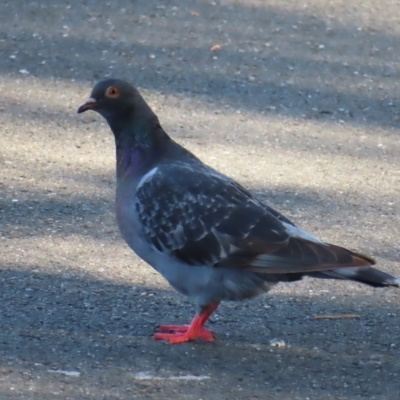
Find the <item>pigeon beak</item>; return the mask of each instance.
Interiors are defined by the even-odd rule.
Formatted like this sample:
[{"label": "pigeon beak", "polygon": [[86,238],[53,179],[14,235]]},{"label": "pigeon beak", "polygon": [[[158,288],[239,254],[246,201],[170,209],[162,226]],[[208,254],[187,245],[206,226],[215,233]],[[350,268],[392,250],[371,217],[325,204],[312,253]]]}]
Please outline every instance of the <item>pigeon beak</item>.
[{"label": "pigeon beak", "polygon": [[79,108],[77,112],[78,113],[82,113],[88,110],[93,110],[96,103],[96,100],[93,98],[88,98],[85,103],[81,106]]}]

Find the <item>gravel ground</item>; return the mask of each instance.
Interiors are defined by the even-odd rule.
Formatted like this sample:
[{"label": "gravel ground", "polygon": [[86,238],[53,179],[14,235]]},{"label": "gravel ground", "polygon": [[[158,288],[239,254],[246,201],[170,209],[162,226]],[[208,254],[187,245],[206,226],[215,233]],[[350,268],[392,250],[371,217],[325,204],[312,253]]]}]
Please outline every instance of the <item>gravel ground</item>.
[{"label": "gravel ground", "polygon": [[[375,256],[381,269],[399,276],[400,246],[398,240],[400,202],[399,121],[400,2],[396,1],[261,0],[185,1],[172,0],[56,1],[3,0],[0,5],[0,354],[0,399],[179,399],[398,400],[400,391],[400,290],[376,290],[353,283],[310,280],[276,287],[270,294],[254,301],[224,304],[209,323],[218,336],[216,343],[197,342],[174,346],[154,341],[149,336],[157,324],[189,322],[195,310],[193,304],[170,289],[164,280],[134,255],[120,238],[112,212],[115,183],[113,138],[103,120],[92,112],[77,117],[76,110],[99,79],[109,76],[127,79],[140,89],[170,134],[212,166],[232,176],[304,228],[327,240]],[[315,315],[360,314],[359,320],[314,320]],[[270,345],[274,338],[280,346]]]}]

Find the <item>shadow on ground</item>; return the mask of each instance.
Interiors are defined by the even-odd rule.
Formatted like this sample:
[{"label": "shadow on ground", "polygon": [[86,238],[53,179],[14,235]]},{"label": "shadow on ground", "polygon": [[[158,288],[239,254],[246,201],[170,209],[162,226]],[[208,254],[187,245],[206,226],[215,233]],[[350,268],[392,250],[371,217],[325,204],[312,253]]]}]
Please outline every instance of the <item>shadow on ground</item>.
[{"label": "shadow on ground", "polygon": [[[301,394],[311,386],[322,396],[340,394],[352,380],[356,377],[359,394],[379,397],[398,393],[399,381],[394,379],[399,374],[398,333],[399,304],[371,304],[367,296],[372,289],[366,288],[365,295],[348,295],[338,298],[332,296],[335,292],[332,287],[311,296],[294,298],[275,289],[272,294],[255,301],[223,305],[210,325],[219,337],[213,344],[200,342],[176,346],[153,341],[149,336],[158,323],[184,323],[189,321],[194,310],[187,301],[174,293],[152,287],[131,286],[79,277],[66,277],[30,272],[35,266],[21,265],[12,270],[0,270],[0,331],[1,353],[0,370],[10,381],[17,380],[22,373],[45,379],[48,385],[57,373],[52,371],[77,371],[89,379],[89,388],[107,386],[112,380],[117,386],[123,382],[133,390],[141,390],[144,386],[156,394],[158,385],[168,386],[168,380],[162,381],[152,380],[151,388],[140,377],[140,373],[165,378],[182,375],[208,376],[213,380],[221,380],[221,385],[227,390],[253,386],[254,394],[283,392]],[[315,321],[313,315],[342,314],[361,314],[361,320]],[[65,376],[62,380],[73,392],[78,389],[81,379]],[[269,346],[269,340],[276,337],[285,341],[289,347],[276,348]],[[304,379],[293,379],[291,373],[301,368],[304,372]],[[356,376],[346,376],[346,367],[358,366]],[[210,395],[206,384],[201,393]],[[188,367],[187,361],[192,358],[196,361]],[[12,362],[15,367],[7,369],[8,362]],[[112,367],[113,376],[106,376]],[[373,383],[368,377],[374,375]]]},{"label": "shadow on ground", "polygon": [[[285,5],[197,1],[183,3],[174,1],[154,2],[120,0],[111,3],[73,1],[67,3],[47,1],[29,2],[20,7],[19,2],[7,2],[1,6],[0,51],[5,55],[0,62],[0,74],[14,76],[21,69],[29,67],[30,74],[45,79],[61,79],[92,83],[109,75],[124,78],[143,88],[190,97],[198,97],[216,107],[256,111],[299,118],[343,120],[358,125],[399,127],[397,110],[399,73],[397,52],[392,50],[400,47],[400,38],[396,33],[377,29],[365,22],[360,22],[357,8],[344,15],[343,21],[329,15],[335,12],[334,5],[327,5],[323,16],[306,8],[289,10]],[[209,52],[214,43],[221,46],[221,51]]]},{"label": "shadow on ground", "polygon": [[[99,188],[103,187],[109,196],[78,195],[67,192],[63,194],[43,193],[42,190],[24,189],[18,202],[14,202],[7,188],[3,188],[4,197],[0,201],[0,233],[9,238],[37,237],[42,236],[63,237],[70,235],[93,238],[100,241],[114,240],[120,237],[114,216],[114,192],[112,180],[105,181],[102,174],[91,174],[87,182]],[[339,193],[335,190],[317,189],[279,185],[272,189],[260,187],[249,187],[255,196],[286,216],[299,226],[309,230],[318,236],[318,232],[330,229],[342,234],[361,236],[365,244],[364,249],[358,249],[368,253],[373,251],[375,257],[381,257],[395,262],[399,261],[399,248],[393,248],[389,240],[385,240],[380,236],[374,236],[372,215],[379,211],[382,220],[391,220],[397,210],[388,204],[384,193],[376,194],[373,202],[364,201],[360,206],[358,201],[360,194],[356,191],[344,190]],[[378,211],[376,204],[380,204]],[[365,231],[365,224],[369,228]],[[13,191],[18,187],[13,186]],[[329,241],[329,237],[323,239]]]},{"label": "shadow on ground", "polygon": [[[167,398],[206,399],[242,399],[397,400],[400,391],[399,316],[398,292],[394,289],[376,290],[346,282],[306,281],[276,287],[271,294],[253,301],[223,305],[209,323],[219,338],[214,344],[199,342],[176,346],[153,341],[149,336],[158,323],[188,323],[195,310],[189,301],[157,286],[134,285],[98,280],[89,275],[103,262],[98,243],[111,245],[104,250],[110,258],[115,238],[119,237],[113,215],[111,170],[90,168],[90,157],[85,159],[85,151],[100,148],[99,119],[86,116],[77,119],[70,95],[86,96],[95,81],[107,76],[123,77],[169,105],[169,111],[191,101],[190,111],[200,122],[205,109],[210,126],[215,112],[226,116],[249,115],[296,119],[307,128],[307,120],[333,122],[362,128],[367,140],[387,134],[387,147],[398,134],[399,52],[400,39],[390,14],[390,5],[375,3],[374,19],[363,19],[356,4],[337,12],[335,4],[326,2],[320,9],[296,8],[294,3],[276,2],[160,1],[26,1],[4,1],[0,6],[0,79],[7,83],[0,104],[0,120],[6,145],[9,135],[15,135],[1,155],[9,164],[1,184],[0,226],[4,264],[0,268],[0,398],[5,399],[142,399],[163,400]],[[297,187],[278,184],[268,191],[263,187],[252,187],[258,196],[313,233],[328,231],[366,245],[362,251],[370,251],[393,267],[399,256],[391,227],[396,213],[389,179],[371,201],[353,190],[310,190],[300,183]],[[354,149],[354,136],[334,150],[329,145],[337,131],[320,132],[317,126],[312,138],[294,131],[278,143],[273,131],[260,138],[260,144],[270,141],[281,150],[295,153],[298,147],[339,164],[345,155],[372,159],[374,168],[391,171],[397,144],[389,158],[367,142],[359,155]],[[50,146],[77,148],[78,156],[59,157],[60,168],[55,168]],[[360,314],[360,319],[316,322],[314,315]],[[91,239],[87,252],[72,261],[79,239]],[[192,116],[175,114],[169,120],[190,123]],[[287,344],[281,348],[271,347],[270,339],[279,338]],[[31,141],[36,145],[34,158],[26,157]],[[82,146],[87,131],[96,142]],[[264,119],[260,119],[257,132],[268,131]],[[23,244],[29,245],[33,260],[27,258]],[[198,123],[200,135],[207,135],[208,128]],[[46,178],[57,182],[46,192]],[[134,270],[144,267],[123,259]],[[43,273],[46,268],[58,270],[60,274]],[[219,51],[209,52],[215,43],[221,46]],[[77,264],[87,256],[87,267]],[[231,128],[224,127],[220,140]],[[71,189],[62,181],[71,179]],[[125,265],[118,272],[124,277]],[[184,377],[200,377],[191,381]]]}]

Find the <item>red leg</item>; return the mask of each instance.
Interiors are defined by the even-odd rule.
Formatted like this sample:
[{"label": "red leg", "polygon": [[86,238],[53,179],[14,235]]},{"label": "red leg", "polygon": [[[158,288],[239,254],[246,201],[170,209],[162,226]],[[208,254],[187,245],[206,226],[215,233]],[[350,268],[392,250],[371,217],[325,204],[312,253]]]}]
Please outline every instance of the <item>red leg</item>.
[{"label": "red leg", "polygon": [[212,303],[203,308],[199,314],[195,316],[190,325],[181,326],[171,325],[164,325],[157,328],[160,332],[153,335],[154,339],[161,340],[168,340],[172,344],[181,343],[194,340],[198,338],[201,338],[207,341],[213,341],[214,337],[211,331],[207,329],[203,326],[210,316],[219,306],[219,302],[215,303]]}]

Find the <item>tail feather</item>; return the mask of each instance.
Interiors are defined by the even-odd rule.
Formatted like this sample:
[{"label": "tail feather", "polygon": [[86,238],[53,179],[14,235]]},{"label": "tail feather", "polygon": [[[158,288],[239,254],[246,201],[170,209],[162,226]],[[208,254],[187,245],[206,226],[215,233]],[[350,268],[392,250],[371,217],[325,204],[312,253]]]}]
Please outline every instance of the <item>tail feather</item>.
[{"label": "tail feather", "polygon": [[371,267],[357,267],[353,268],[343,268],[337,269],[330,271],[325,271],[320,273],[329,278],[350,280],[366,284],[375,287],[380,287],[391,286],[400,287],[400,279],[394,277],[386,273]]},{"label": "tail feather", "polygon": [[292,237],[290,252],[287,252],[288,248],[279,250],[271,254],[264,254],[252,262],[251,269],[255,272],[263,274],[276,274],[288,281],[301,279],[302,274],[318,278],[351,280],[365,284],[374,287],[382,287],[391,286],[400,287],[400,279],[372,267],[371,266],[376,264],[375,260],[363,254],[354,252],[339,246],[325,243],[321,244],[305,240],[293,239]]},{"label": "tail feather", "polygon": [[[342,247],[325,243],[317,243],[306,240],[293,238],[280,248],[274,251],[258,255],[246,268],[259,273],[314,273],[339,269],[359,267],[368,267],[375,264],[375,261],[371,258],[362,254],[353,252]],[[240,261],[240,255],[235,253],[236,262]],[[247,254],[245,253],[244,258],[247,262]]]},{"label": "tail feather", "polygon": [[249,255],[246,251],[233,253],[231,257],[225,258],[224,263],[249,270],[265,276],[265,280],[271,280],[273,274],[277,280],[291,281],[300,279],[305,275],[318,278],[351,280],[375,287],[395,286],[400,288],[400,279],[372,267],[376,262],[370,257],[332,244],[295,237],[292,237],[287,241],[258,255],[248,264]]},{"label": "tail feather", "polygon": [[365,255],[348,250],[339,246],[329,245],[329,250],[337,254],[338,260],[342,261],[343,264],[336,265],[337,268],[330,270],[321,271],[309,274],[311,276],[321,278],[350,280],[365,284],[374,287],[385,287],[389,286],[400,287],[400,279],[377,269],[370,267],[376,264],[375,260]]}]

